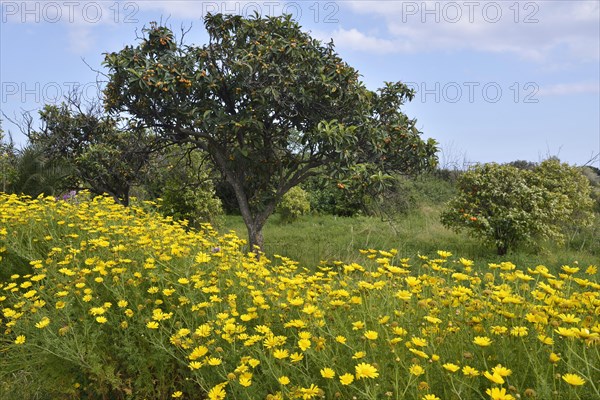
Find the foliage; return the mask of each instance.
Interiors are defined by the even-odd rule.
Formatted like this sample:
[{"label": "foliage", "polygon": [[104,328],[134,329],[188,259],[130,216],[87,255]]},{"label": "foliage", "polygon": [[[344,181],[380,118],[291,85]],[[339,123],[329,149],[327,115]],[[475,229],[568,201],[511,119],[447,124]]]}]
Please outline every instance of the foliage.
[{"label": "foliage", "polygon": [[596,266],[563,265],[555,275],[544,265],[517,267],[511,261],[481,266],[443,251],[409,260],[394,250],[363,249],[361,262],[323,264],[313,273],[287,258],[270,259],[240,252],[243,242],[231,233],[221,237],[207,225],[200,231],[186,231],[181,225],[133,207],[124,208],[109,198],[59,200],[0,195],[0,247],[27,256],[31,267],[1,283],[0,396],[8,400],[25,398],[56,399],[80,398],[95,399],[157,398],[210,399],[356,398],[365,399],[398,398],[410,400],[464,398],[497,398],[584,399],[599,398],[600,324],[597,311],[598,275]]},{"label": "foliage", "polygon": [[17,151],[14,160],[14,167],[10,185],[7,192],[20,194],[24,194],[36,197],[41,194],[54,195],[59,195],[63,194],[70,188],[72,188],[72,166],[63,160],[50,158],[43,148],[35,144],[30,143],[25,147]]},{"label": "foliage", "polygon": [[337,179],[352,177],[358,182],[365,183],[382,171],[418,172],[435,164],[435,142],[422,140],[413,120],[398,110],[406,101],[412,99],[413,92],[403,83],[389,83],[376,92],[369,91],[358,79],[359,74],[335,53],[333,43],[323,44],[302,31],[290,17],[247,18],[217,14],[204,18],[209,40],[205,46],[184,45],[176,41],[170,29],[154,24],[146,29],[139,45],[126,47],[118,52],[106,54],[104,64],[108,69],[109,81],[105,90],[105,107],[112,113],[127,113],[153,129],[162,140],[171,143],[187,143],[206,152],[233,190],[248,230],[251,245],[262,245],[262,227],[286,192],[317,173],[324,173]]},{"label": "foliage", "polygon": [[562,164],[558,160],[550,159],[541,163],[533,169],[520,169],[510,165],[487,164],[477,166],[462,175],[458,182],[458,195],[449,202],[447,210],[442,214],[442,224],[457,231],[465,229],[475,237],[482,239],[495,245],[499,255],[505,254],[507,250],[521,244],[533,246],[541,239],[564,240],[564,227],[575,225],[584,226],[588,225],[593,217],[591,210],[590,187],[588,181],[577,168]]},{"label": "foliage", "polygon": [[199,227],[201,223],[208,222],[218,224],[219,218],[223,212],[220,199],[216,197],[212,174],[209,168],[205,165],[203,155],[200,151],[172,147],[154,154],[149,162],[147,180],[142,184],[148,195],[153,199],[161,198],[160,205],[160,210],[163,215],[171,216],[176,220],[187,220],[192,227]]},{"label": "foliage", "polygon": [[67,179],[69,186],[61,189],[66,190],[88,188],[98,194],[107,193],[123,204],[128,205],[131,187],[142,179],[150,154],[154,151],[152,137],[147,130],[132,123],[123,125],[118,119],[102,115],[96,104],[84,110],[78,98],[73,97],[60,105],[46,105],[40,113],[42,128],[29,134],[29,141],[42,151],[49,160],[70,166],[71,176]]},{"label": "foliage", "polygon": [[594,210],[596,213],[600,213],[600,169],[588,166],[582,168],[582,172],[588,179],[590,183],[591,187],[591,196],[594,201]]},{"label": "foliage", "polygon": [[310,202],[308,193],[298,186],[292,188],[283,196],[282,201],[278,204],[277,211],[279,212],[281,220],[286,223],[290,223],[298,219],[300,216],[305,215],[310,212]]},{"label": "foliage", "polygon": [[378,215],[386,219],[397,219],[411,212],[415,212],[420,207],[431,205],[437,205],[446,203],[455,193],[454,187],[450,183],[434,174],[424,174],[417,177],[409,178],[399,175],[395,176],[392,182],[377,196],[369,197],[370,201],[365,206],[367,213],[371,215]]},{"label": "foliage", "polygon": [[322,174],[319,174],[308,179],[303,186],[309,194],[310,206],[313,211],[319,213],[340,216],[349,217],[361,214],[364,210],[364,194],[362,191],[349,189],[345,184],[334,180]]},{"label": "foliage", "polygon": [[17,154],[12,138],[7,142],[2,127],[2,120],[0,120],[0,171],[2,178],[2,182],[0,182],[0,191],[4,192],[8,192],[16,174],[15,165]]}]

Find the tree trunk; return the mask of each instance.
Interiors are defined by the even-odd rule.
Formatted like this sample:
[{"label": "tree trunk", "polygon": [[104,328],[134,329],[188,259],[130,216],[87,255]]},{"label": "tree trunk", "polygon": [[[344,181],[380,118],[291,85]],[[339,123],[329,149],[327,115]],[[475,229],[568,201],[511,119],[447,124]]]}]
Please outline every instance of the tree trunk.
[{"label": "tree trunk", "polygon": [[497,246],[497,254],[501,256],[502,256],[506,255],[507,251],[508,250],[507,245],[503,244]]},{"label": "tree trunk", "polygon": [[263,250],[264,241],[262,229],[267,219],[275,207],[267,206],[265,210],[257,215],[254,215],[250,207],[248,199],[241,183],[234,181],[229,181],[234,191],[242,217],[247,228],[248,234],[249,251],[255,251],[255,246],[259,250]]},{"label": "tree trunk", "polygon": [[264,241],[262,230],[262,226],[258,226],[253,220],[250,224],[247,224],[247,228],[249,241],[249,250],[254,252],[257,248],[259,251],[263,249]]}]

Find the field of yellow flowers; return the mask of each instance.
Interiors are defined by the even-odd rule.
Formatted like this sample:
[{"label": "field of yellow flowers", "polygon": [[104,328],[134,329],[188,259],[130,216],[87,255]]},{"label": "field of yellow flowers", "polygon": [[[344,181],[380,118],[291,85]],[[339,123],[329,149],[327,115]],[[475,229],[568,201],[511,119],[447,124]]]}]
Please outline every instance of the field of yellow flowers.
[{"label": "field of yellow flowers", "polygon": [[0,280],[0,399],[398,399],[600,399],[600,293],[596,266],[518,266],[508,262],[483,266],[441,250],[434,255],[403,258],[394,250],[365,249],[362,264],[326,263],[306,267],[286,258],[243,253],[244,241],[232,234],[220,235],[208,225],[197,231],[157,215],[147,203],[125,209],[108,198],[83,196],[67,201],[0,194],[0,270],[21,270]]}]

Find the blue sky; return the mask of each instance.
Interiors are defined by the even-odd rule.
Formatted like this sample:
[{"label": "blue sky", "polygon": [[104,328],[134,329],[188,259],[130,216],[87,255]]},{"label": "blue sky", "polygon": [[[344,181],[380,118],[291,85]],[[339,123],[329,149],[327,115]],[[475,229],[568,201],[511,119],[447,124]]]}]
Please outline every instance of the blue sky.
[{"label": "blue sky", "polygon": [[[202,19],[207,12],[274,15],[291,12],[307,32],[322,40],[333,39],[341,57],[358,70],[369,89],[377,89],[385,81],[403,81],[418,90],[415,99],[403,109],[408,115],[417,119],[424,136],[436,138],[443,150],[439,157],[444,166],[462,166],[464,162],[506,162],[519,159],[535,161],[554,155],[572,164],[584,164],[600,151],[600,2],[596,0],[552,1],[278,1],[7,1],[1,0],[0,25],[0,109],[12,119],[23,110],[35,112],[46,103],[55,103],[74,86],[84,87],[87,98],[95,97],[97,75],[91,68],[101,70],[102,53],[121,49],[136,42],[136,34],[151,21],[162,21],[179,33],[181,26],[191,27],[186,40],[199,45],[207,42]],[[11,132],[16,142],[22,144],[26,140],[10,122],[3,121],[3,128]],[[600,167],[599,158],[593,165]]]}]

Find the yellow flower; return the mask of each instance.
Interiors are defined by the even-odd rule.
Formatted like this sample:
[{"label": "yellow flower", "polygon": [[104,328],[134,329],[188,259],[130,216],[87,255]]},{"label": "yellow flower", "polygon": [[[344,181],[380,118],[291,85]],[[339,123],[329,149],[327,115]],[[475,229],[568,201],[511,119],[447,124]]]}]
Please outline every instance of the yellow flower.
[{"label": "yellow flower", "polygon": [[515,400],[515,398],[511,395],[507,393],[505,388],[490,388],[486,390],[486,393],[490,396],[491,400]]},{"label": "yellow flower", "polygon": [[476,369],[470,366],[464,366],[462,369],[462,371],[465,376],[474,377],[479,376],[480,374],[480,372]]},{"label": "yellow flower", "polygon": [[368,378],[375,378],[379,376],[379,374],[377,370],[377,368],[370,364],[366,363],[361,363],[355,366],[355,374],[357,379]]},{"label": "yellow flower", "polygon": [[306,351],[307,349],[311,347],[311,341],[308,339],[300,339],[298,342],[298,346],[302,351]]},{"label": "yellow flower", "polygon": [[567,328],[559,327],[553,331],[564,337],[566,337],[573,338],[578,336],[577,333],[577,331],[573,328]]},{"label": "yellow flower", "polygon": [[211,259],[210,255],[206,253],[201,252],[197,254],[194,260],[197,263],[208,263]]},{"label": "yellow flower", "polygon": [[319,394],[320,390],[316,385],[312,384],[309,388],[300,388],[300,392],[303,400],[308,400],[313,398]]},{"label": "yellow flower", "polygon": [[198,346],[197,348],[196,346],[188,356],[189,359],[193,361],[198,359],[202,357],[206,354],[208,353],[208,348],[204,346]]},{"label": "yellow flower", "polygon": [[222,364],[222,360],[219,358],[214,357],[210,357],[209,359],[208,357],[207,363],[211,366],[217,366]]},{"label": "yellow flower", "polygon": [[273,353],[273,356],[277,359],[284,359],[288,357],[289,355],[289,354],[288,350],[282,349],[275,349]]},{"label": "yellow flower", "polygon": [[528,333],[528,328],[526,327],[521,326],[517,326],[510,329],[510,335],[518,337],[522,337],[527,335]]},{"label": "yellow flower", "polygon": [[365,357],[366,356],[366,352],[362,351],[358,351],[357,353],[356,351],[352,357],[352,359],[360,359]]},{"label": "yellow flower", "polygon": [[412,339],[411,337],[411,341],[414,345],[419,347],[423,347],[427,346],[427,342],[425,339],[417,337],[413,337]]},{"label": "yellow flower", "polygon": [[126,300],[119,300],[117,304],[118,307],[121,308],[127,307],[128,303]]},{"label": "yellow flower", "polygon": [[154,321],[151,321],[146,324],[146,326],[147,328],[152,329],[158,329],[159,325],[158,322]]},{"label": "yellow flower", "polygon": [[552,345],[554,344],[554,340],[552,338],[542,334],[541,334],[539,335],[538,336],[538,340],[539,340],[544,344],[548,345]]},{"label": "yellow flower", "polygon": [[14,342],[15,344],[20,345],[25,343],[26,339],[27,338],[23,335],[18,335],[20,336],[17,336]]},{"label": "yellow flower", "polygon": [[351,374],[348,373],[341,375],[339,378],[342,385],[350,385],[354,380],[354,376]]},{"label": "yellow flower", "polygon": [[201,363],[197,361],[190,361],[188,365],[191,370],[196,370],[202,367],[202,363]]},{"label": "yellow flower", "polygon": [[421,358],[427,359],[430,357],[424,352],[416,349],[410,348],[409,347],[409,351],[414,354]]},{"label": "yellow flower", "polygon": [[412,364],[410,368],[409,369],[410,374],[411,374],[415,376],[419,376],[425,373],[425,370],[420,365],[416,364]]},{"label": "yellow flower", "polygon": [[507,332],[508,330],[508,328],[504,326],[492,326],[491,331],[493,334],[497,335],[501,335]]},{"label": "yellow flower", "polygon": [[441,400],[440,398],[433,394],[427,394],[420,399],[423,400]]},{"label": "yellow flower", "polygon": [[330,379],[334,377],[335,377],[335,372],[333,369],[329,368],[324,368],[320,370],[321,375],[323,378]]},{"label": "yellow flower", "polygon": [[570,385],[575,386],[579,386],[584,385],[586,381],[581,377],[577,374],[567,373],[562,376],[563,380]]},{"label": "yellow flower", "polygon": [[460,368],[459,366],[452,363],[445,363],[447,364],[443,364],[443,368],[451,372],[455,372],[459,370]]},{"label": "yellow flower", "polygon": [[243,373],[239,378],[239,383],[241,386],[248,387],[252,385],[252,379],[251,381],[252,375],[252,374],[248,372],[247,373]]},{"label": "yellow flower", "polygon": [[433,324],[439,324],[443,321],[442,320],[436,317],[429,316],[425,316],[424,319],[429,322]]},{"label": "yellow flower", "polygon": [[364,332],[364,337],[369,340],[375,340],[378,338],[378,334],[376,331],[368,330]]},{"label": "yellow flower", "polygon": [[352,323],[353,328],[351,329],[355,330],[359,330],[364,328],[365,324],[363,321],[357,321]]},{"label": "yellow flower", "polygon": [[337,343],[345,344],[347,340],[344,336],[338,335],[335,339]]},{"label": "yellow flower", "polygon": [[490,338],[483,336],[478,336],[474,338],[473,343],[479,346],[485,347],[489,346],[492,342]]},{"label": "yellow flower", "polygon": [[452,255],[452,253],[448,251],[438,250],[437,253],[440,257],[445,258],[451,257]]},{"label": "yellow flower", "polygon": [[495,383],[500,384],[504,384],[505,381],[504,380],[502,376],[496,373],[492,374],[487,371],[485,371],[484,374],[485,377],[489,380]]},{"label": "yellow flower", "polygon": [[47,317],[43,317],[39,322],[35,324],[35,327],[39,329],[42,329],[49,325],[50,321],[51,320]]},{"label": "yellow flower", "polygon": [[501,376],[504,377],[508,376],[512,374],[512,371],[509,369],[505,367],[500,364],[499,364],[492,368],[492,372]]},{"label": "yellow flower", "polygon": [[208,395],[208,400],[224,400],[226,396],[226,391],[224,390],[224,386],[228,383],[226,382],[214,386],[209,392]]},{"label": "yellow flower", "polygon": [[396,297],[401,300],[408,301],[412,297],[412,293],[406,290],[400,290],[396,292],[395,297]]},{"label": "yellow flower", "polygon": [[577,323],[581,321],[581,318],[579,318],[573,314],[566,314],[562,313],[557,316],[564,322],[569,323]]},{"label": "yellow flower", "polygon": [[295,352],[290,355],[290,357],[291,361],[295,363],[296,362],[300,362],[304,357],[302,353]]},{"label": "yellow flower", "polygon": [[183,394],[181,391],[177,391],[175,392],[170,396],[173,398],[181,398]]},{"label": "yellow flower", "polygon": [[557,353],[552,352],[549,357],[549,361],[554,364],[561,360],[561,357],[556,354]]},{"label": "yellow flower", "polygon": [[108,321],[106,317],[102,316],[98,316],[97,318],[96,316],[96,321],[101,324],[103,324],[107,322]]},{"label": "yellow flower", "polygon": [[288,385],[290,383],[290,379],[286,376],[282,376],[278,378],[278,382],[282,385]]}]

